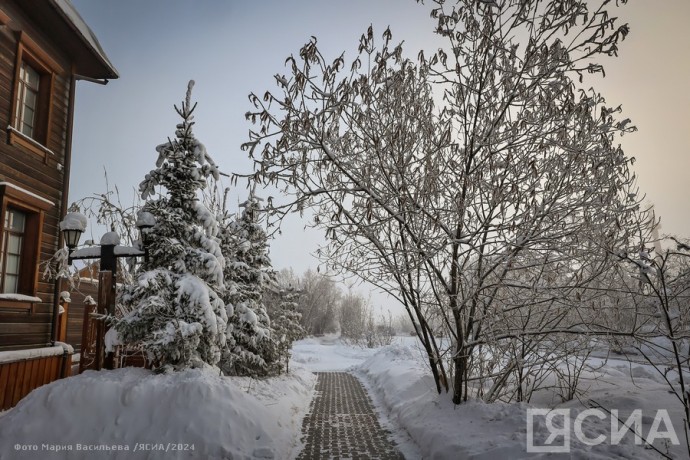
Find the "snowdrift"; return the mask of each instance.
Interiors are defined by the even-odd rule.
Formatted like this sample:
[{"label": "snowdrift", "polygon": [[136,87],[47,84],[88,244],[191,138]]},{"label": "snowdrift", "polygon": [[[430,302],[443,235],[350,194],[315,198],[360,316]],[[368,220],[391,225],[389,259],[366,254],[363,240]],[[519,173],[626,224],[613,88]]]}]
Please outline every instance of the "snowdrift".
[{"label": "snowdrift", "polygon": [[[591,447],[572,436],[569,454],[527,453],[527,409],[534,407],[549,407],[536,403],[485,403],[481,401],[470,401],[459,406],[453,406],[450,394],[437,394],[434,383],[414,342],[404,341],[382,348],[353,369],[367,387],[389,430],[400,433],[397,437],[409,436],[419,449],[419,457],[426,459],[482,459],[491,460],[551,457],[561,455],[565,458],[600,459],[620,458],[653,459],[661,458],[658,453],[641,445],[635,445],[635,438],[629,431],[617,445],[606,442]],[[676,408],[677,404],[647,366],[633,366],[612,360],[603,369],[598,379],[590,382],[586,397],[627,413],[639,408],[652,415],[657,408],[668,408],[678,435],[682,443],[682,415]],[[585,419],[581,429],[589,440],[601,435],[611,438],[611,418],[603,420],[590,416]],[[534,422],[534,445],[543,445],[549,434],[543,419],[536,418]],[[659,445],[660,450],[678,458],[684,457],[682,445]],[[571,409],[573,419],[586,408],[575,399],[558,407]],[[643,434],[648,432],[650,419],[644,418]],[[626,366],[637,379],[621,372]],[[650,378],[645,383],[641,377]]]},{"label": "snowdrift", "polygon": [[[336,337],[307,338],[294,344],[290,375],[262,380],[223,377],[209,370],[190,370],[165,376],[134,368],[97,372],[91,371],[38,388],[11,410],[0,414],[0,459],[193,459],[292,459],[300,452],[301,425],[314,392],[315,376],[310,371],[352,371],[358,376],[368,390],[379,413],[382,425],[391,432],[400,451],[409,459],[491,459],[552,458],[554,454],[526,453],[528,409],[553,407],[553,395],[540,394],[530,404],[470,402],[454,407],[449,394],[438,394],[414,338],[398,338],[395,344],[375,350],[354,347]],[[595,371],[585,373],[582,399],[556,405],[561,409],[571,409],[573,419],[593,401],[626,414],[638,409],[644,411],[642,434],[648,434],[655,410],[667,409],[680,440],[680,446],[654,442],[655,447],[674,458],[685,458],[683,414],[666,384],[651,366],[614,359],[589,358]],[[606,442],[591,446],[572,438],[570,454],[555,454],[556,458],[607,459],[612,458],[657,459],[661,455],[636,443],[630,432],[617,445]],[[581,426],[589,440],[601,435],[611,440],[611,421],[589,416]],[[550,434],[542,418],[534,420],[534,445],[543,445]]]},{"label": "snowdrift", "polygon": [[301,420],[311,399],[315,379],[311,373],[299,368],[290,375],[266,381],[222,377],[213,371],[196,369],[172,374],[156,374],[144,369],[127,368],[110,371],[91,371],[38,388],[0,418],[0,459],[73,459],[116,458],[129,459],[168,458],[199,458],[212,459],[287,458],[298,445]]}]

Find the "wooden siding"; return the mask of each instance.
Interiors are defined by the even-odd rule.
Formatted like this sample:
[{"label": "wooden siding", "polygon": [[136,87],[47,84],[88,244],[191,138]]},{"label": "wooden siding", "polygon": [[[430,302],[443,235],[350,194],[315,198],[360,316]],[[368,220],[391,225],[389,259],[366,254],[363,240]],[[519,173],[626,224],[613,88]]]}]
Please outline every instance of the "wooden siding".
[{"label": "wooden siding", "polygon": [[[11,25],[0,28],[0,180],[11,184],[52,202],[53,206],[44,212],[40,238],[39,259],[36,264],[36,274],[34,282],[34,292],[22,292],[40,298],[43,302],[35,306],[31,315],[0,308],[0,351],[44,346],[51,341],[51,327],[54,304],[54,283],[42,280],[40,265],[49,260],[58,248],[59,234],[58,224],[62,216],[61,202],[65,181],[65,159],[69,153],[67,143],[70,120],[70,92],[72,59],[60,50],[60,43],[51,43],[13,2],[0,0],[3,10],[11,19]],[[17,54],[23,36],[39,48],[64,70],[53,74],[53,79],[48,134],[45,145],[52,153],[39,154],[24,147],[19,143],[11,144],[7,126],[11,124],[16,70]]]},{"label": "wooden siding", "polygon": [[[27,223],[18,293],[42,299],[36,303],[29,303],[29,299],[0,299],[0,353],[6,362],[0,362],[0,410],[10,408],[33,389],[71,374],[71,354],[66,353],[55,356],[40,356],[62,350],[32,350],[52,343],[56,310],[55,283],[41,279],[42,265],[52,258],[58,247],[60,238],[58,225],[63,213],[66,185],[69,178],[71,126],[75,73],[96,78],[117,78],[117,72],[99,60],[106,59],[84,43],[76,28],[47,1],[0,0],[0,183],[0,234],[3,226],[3,211],[10,206],[27,213]],[[13,124],[19,61],[30,63],[41,74],[40,93],[42,111],[34,133],[38,143],[9,127]],[[76,302],[68,311],[68,322],[65,340],[75,345],[78,350],[81,345],[81,325],[83,321],[83,297],[75,293]],[[1,353],[1,351],[24,350],[18,353]]]},{"label": "wooden siding", "polygon": [[43,385],[68,376],[71,372],[71,354],[63,354],[54,356],[40,357],[5,363],[0,363],[0,410],[6,410],[14,406],[25,396],[35,389]]}]

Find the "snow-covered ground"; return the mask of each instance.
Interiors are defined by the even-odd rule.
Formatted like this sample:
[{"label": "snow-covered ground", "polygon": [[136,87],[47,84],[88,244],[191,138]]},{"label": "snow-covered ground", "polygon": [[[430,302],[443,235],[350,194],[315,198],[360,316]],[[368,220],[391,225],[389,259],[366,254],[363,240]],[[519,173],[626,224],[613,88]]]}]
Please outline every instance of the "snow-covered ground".
[{"label": "snow-covered ground", "polygon": [[[527,453],[527,430],[528,408],[552,408],[550,395],[541,394],[530,404],[486,404],[477,400],[455,407],[448,394],[436,395],[433,381],[426,369],[419,353],[408,341],[384,348],[355,368],[356,372],[367,382],[383,412],[400,427],[405,430],[420,449],[422,459],[506,459],[548,457],[558,454]],[[589,441],[603,435],[602,441],[595,446],[585,445],[574,432],[576,416],[587,408],[584,404],[594,401],[606,408],[619,410],[619,419],[626,420],[633,410],[641,408],[642,436],[647,436],[659,409],[667,409],[680,442],[684,443],[682,415],[678,402],[650,367],[641,365],[630,366],[627,362],[610,360],[596,372],[585,373],[587,392],[580,399],[557,405],[556,409],[571,409],[570,454],[562,453],[565,458],[599,459],[620,458],[663,458],[655,451],[635,444],[634,434],[627,432],[616,446],[611,443],[611,419],[607,413],[602,421],[595,412],[583,418],[582,431]],[[542,416],[533,416],[534,446],[543,446],[550,433]],[[677,458],[687,458],[683,445],[670,445],[662,438],[653,444],[663,452]],[[664,436],[668,428],[661,420],[656,432]],[[558,426],[563,417],[556,416],[554,425]],[[564,444],[560,437],[555,439],[555,445]],[[616,430],[623,424],[616,420]]]},{"label": "snow-covered ground", "polygon": [[156,374],[144,369],[127,368],[111,371],[89,371],[36,389],[15,407],[0,416],[0,459],[166,459],[170,458],[217,459],[291,458],[301,449],[300,438],[301,423],[312,397],[316,377],[305,368],[295,368],[289,375],[262,381],[252,379],[223,377],[210,370],[193,370],[172,374]]},{"label": "snow-covered ground", "polygon": [[[598,370],[584,373],[586,393],[577,400],[555,406],[561,410],[571,409],[570,454],[527,453],[529,409],[552,407],[553,396],[547,392],[537,394],[531,404],[487,404],[475,401],[454,407],[448,394],[438,394],[414,339],[399,337],[393,345],[376,350],[353,347],[334,337],[309,338],[295,344],[289,375],[263,381],[244,378],[226,378],[209,371],[196,370],[172,375],[157,375],[142,369],[89,372],[36,389],[15,408],[0,415],[0,459],[185,458],[294,458],[301,448],[300,435],[301,423],[313,395],[315,378],[311,371],[350,371],[357,375],[369,391],[386,428],[394,433],[394,440],[408,459],[508,459],[541,457],[662,459],[658,452],[635,444],[634,434],[627,432],[618,443],[611,443],[611,419],[591,413],[582,422],[582,433],[590,440],[603,436],[599,445],[589,446],[575,435],[575,418],[592,400],[606,408],[620,410],[619,417],[625,421],[633,410],[641,409],[642,435],[648,437],[658,410],[668,410],[670,424],[661,419],[655,430],[660,436],[653,445],[674,458],[686,458],[681,407],[652,367],[615,360],[589,359],[592,365],[604,364]],[[534,446],[542,446],[550,433],[544,416],[533,417]],[[664,439],[673,429],[682,445],[672,445]],[[564,418],[554,417],[554,426],[560,427]],[[111,446],[109,451],[84,450]],[[555,437],[556,444],[562,444],[563,437]]]},{"label": "snow-covered ground", "polygon": [[[627,422],[632,411],[640,409],[641,436],[648,437],[658,410],[668,410],[672,428],[660,416],[656,431],[660,436],[653,444],[662,452],[675,458],[688,458],[684,447],[683,420],[681,407],[659,375],[651,366],[630,363],[617,359],[590,358],[587,362],[593,370],[583,372],[582,389],[587,391],[579,399],[562,404],[553,404],[556,399],[551,391],[537,392],[531,404],[486,403],[474,401],[458,406],[453,406],[450,394],[436,394],[434,381],[426,367],[424,357],[413,337],[398,337],[393,345],[376,350],[363,349],[349,346],[333,338],[308,339],[295,344],[293,360],[316,370],[349,370],[355,373],[369,391],[386,427],[392,431],[401,451],[410,459],[506,459],[552,457],[591,459],[625,458],[646,459],[664,458],[654,450],[637,444],[633,433],[622,428],[622,423],[615,419],[615,429],[624,434],[619,442],[611,443],[611,417],[605,412],[591,412],[582,421],[582,433],[587,440],[596,440],[598,436],[605,436],[598,445],[590,446],[580,440],[574,430],[576,417],[595,402],[605,408],[618,410],[618,417]],[[527,452],[528,409],[554,408],[563,411],[570,409],[570,453]],[[532,415],[534,447],[543,446],[550,433],[544,416]],[[669,429],[674,430],[681,445],[673,445],[666,440]],[[553,425],[562,427],[563,415],[555,415]],[[554,439],[554,446],[563,445],[563,436]],[[605,415],[603,421],[597,417],[600,413]]]}]

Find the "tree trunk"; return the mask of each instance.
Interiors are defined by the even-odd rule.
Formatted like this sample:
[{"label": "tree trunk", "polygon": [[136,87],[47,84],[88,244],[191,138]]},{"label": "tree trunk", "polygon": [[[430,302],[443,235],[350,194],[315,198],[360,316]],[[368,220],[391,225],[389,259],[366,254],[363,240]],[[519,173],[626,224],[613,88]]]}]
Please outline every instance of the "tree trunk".
[{"label": "tree trunk", "polygon": [[453,400],[452,400],[455,405],[460,404],[465,400],[466,402],[467,397],[465,389],[465,380],[467,372],[467,357],[462,349],[459,346],[455,356],[453,359],[454,369]]}]

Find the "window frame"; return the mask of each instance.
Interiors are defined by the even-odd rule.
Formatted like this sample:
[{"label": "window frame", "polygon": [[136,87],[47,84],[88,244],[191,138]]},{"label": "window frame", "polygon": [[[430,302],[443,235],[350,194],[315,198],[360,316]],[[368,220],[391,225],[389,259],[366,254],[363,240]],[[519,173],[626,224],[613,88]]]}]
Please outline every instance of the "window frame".
[{"label": "window frame", "polygon": [[[49,148],[51,141],[51,120],[53,108],[54,90],[54,85],[56,74],[61,73],[63,68],[42,49],[24,32],[19,32],[15,64],[15,70],[12,97],[10,123],[8,127],[8,143],[22,148],[38,155],[47,161],[47,155],[55,155]],[[31,137],[22,132],[20,124],[19,109],[20,103],[19,98],[21,94],[20,85],[22,85],[20,75],[22,65],[27,65],[39,74],[39,88],[34,121],[33,133]]]},{"label": "window frame", "polygon": [[[11,228],[3,227],[0,239],[0,293],[5,294],[18,294],[21,287],[21,278],[23,273],[24,255],[26,248],[26,235],[30,224],[30,218],[28,214],[12,206],[7,206],[4,215],[4,221],[6,226],[8,214],[12,213],[22,217],[22,222],[21,229]],[[15,270],[8,270],[8,263],[11,256],[18,257],[18,263]],[[7,291],[7,284],[10,277],[16,278],[16,285],[14,291]],[[11,248],[11,244],[13,237],[18,238],[19,242],[17,252],[13,252]]]},{"label": "window frame", "polygon": [[[43,121],[41,115],[42,92],[43,86],[41,80],[43,80],[41,73],[25,60],[22,60],[19,64],[19,73],[16,110],[15,118],[16,124],[15,128],[28,137],[34,138],[34,134],[38,135]],[[30,109],[33,113],[29,120],[26,109]],[[28,101],[33,97],[33,107]],[[24,131],[28,125],[30,133]],[[31,80],[35,75],[35,83]]]},{"label": "window frame", "polygon": [[[53,203],[21,188],[6,182],[0,182],[0,236],[5,234],[5,216],[8,209],[14,209],[25,214],[25,226],[22,244],[21,256],[17,294],[36,296],[38,285],[38,280],[43,228],[45,213],[55,205]],[[0,272],[0,276],[4,276],[4,272]],[[0,267],[1,271],[5,267]]]}]

